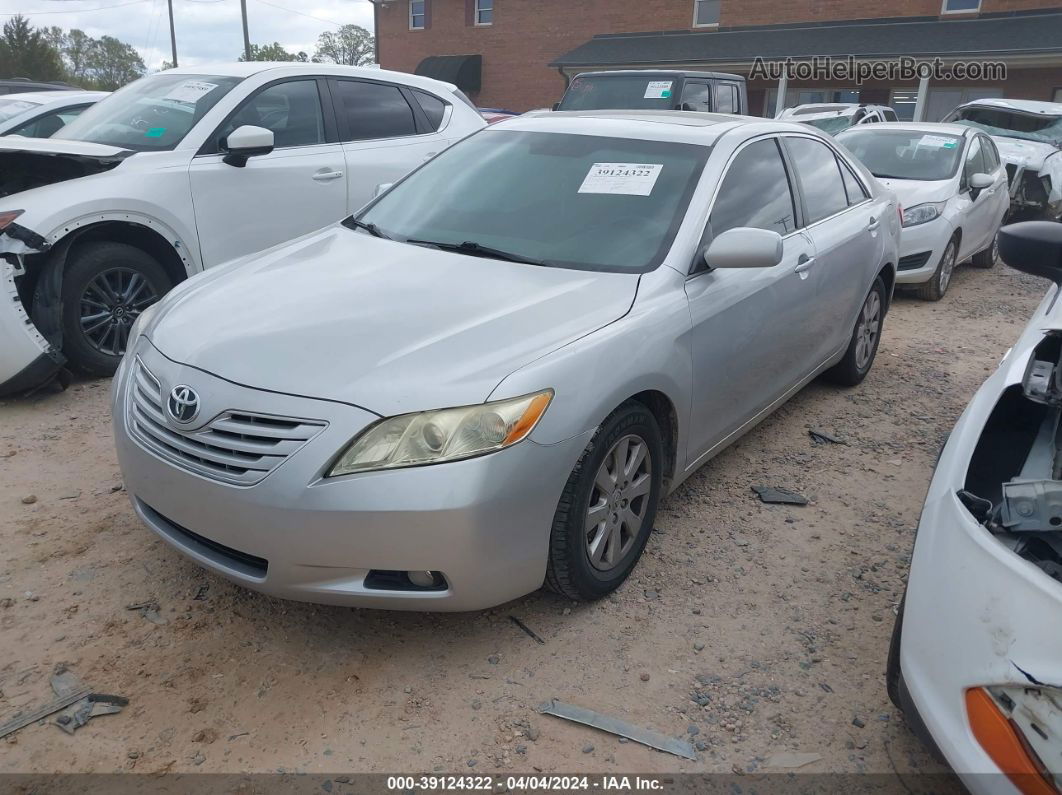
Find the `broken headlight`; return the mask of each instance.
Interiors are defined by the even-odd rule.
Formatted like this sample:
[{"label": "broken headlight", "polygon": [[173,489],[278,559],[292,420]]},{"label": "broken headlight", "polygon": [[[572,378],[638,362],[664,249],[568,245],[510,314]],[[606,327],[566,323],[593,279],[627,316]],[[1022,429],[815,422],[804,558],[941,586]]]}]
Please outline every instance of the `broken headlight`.
[{"label": "broken headlight", "polygon": [[0,232],[1,232],[13,223],[19,216],[23,214],[24,210],[13,210],[9,211],[0,211]]}]

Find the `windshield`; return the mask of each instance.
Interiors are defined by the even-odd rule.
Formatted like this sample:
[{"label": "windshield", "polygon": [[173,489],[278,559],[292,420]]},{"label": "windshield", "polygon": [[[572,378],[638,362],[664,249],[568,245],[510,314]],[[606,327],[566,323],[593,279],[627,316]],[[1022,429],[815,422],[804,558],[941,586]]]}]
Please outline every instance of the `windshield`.
[{"label": "windshield", "polygon": [[565,93],[558,109],[562,111],[621,109],[672,110],[675,106],[677,80],[666,76],[640,75],[626,76],[601,76],[576,78]]},{"label": "windshield", "polygon": [[904,130],[889,130],[875,127],[851,129],[837,138],[846,147],[878,178],[885,178],[929,181],[950,179],[957,171],[962,152],[962,138],[954,135]]},{"label": "windshield", "polygon": [[854,117],[850,115],[843,115],[814,119],[796,119],[803,123],[817,128],[831,135],[834,135],[852,126]]},{"label": "windshield", "polygon": [[489,128],[450,148],[383,195],[356,219],[393,239],[427,241],[452,246],[469,242],[548,265],[593,270],[640,272],[653,269],[665,258],[711,148],[699,145],[568,134],[510,131]]},{"label": "windshield", "polygon": [[174,149],[198,121],[243,78],[207,75],[169,74],[163,72],[139,80],[126,86],[94,105],[57,133],[55,138],[103,144],[138,151],[160,151]]},{"label": "windshield", "polygon": [[986,107],[968,107],[956,111],[953,122],[982,130],[993,136],[1009,137],[1041,142],[1062,147],[1062,116],[1047,116]]},{"label": "windshield", "polygon": [[0,99],[0,122],[6,121],[20,114],[37,106],[37,103],[30,102],[22,100],[10,100]]}]

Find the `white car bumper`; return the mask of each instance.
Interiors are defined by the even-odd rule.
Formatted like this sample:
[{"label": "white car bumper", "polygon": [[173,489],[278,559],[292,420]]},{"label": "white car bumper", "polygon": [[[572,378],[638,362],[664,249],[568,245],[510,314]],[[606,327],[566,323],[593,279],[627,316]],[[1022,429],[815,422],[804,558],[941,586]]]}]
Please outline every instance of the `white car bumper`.
[{"label": "white car bumper", "polygon": [[930,280],[952,235],[952,227],[945,218],[939,217],[930,222],[911,227],[904,227],[901,232],[900,251],[897,273],[897,284],[920,284]]},{"label": "white car bumper", "polygon": [[63,356],[53,349],[32,323],[21,304],[14,280],[14,270],[10,264],[0,258],[0,395],[15,393],[37,386],[45,382],[64,362]]},{"label": "white car bumper", "polygon": [[956,495],[964,486],[967,470],[988,419],[1005,388],[1021,383],[1032,347],[1040,338],[1043,307],[1014,351],[979,390],[956,425],[937,466],[920,522],[905,601],[899,647],[900,693],[909,722],[917,729],[920,721],[944,757],[973,793],[1018,792],[975,737],[966,707],[966,691],[986,687],[1016,702],[1011,718],[1029,744],[1062,785],[1062,609],[1062,584],[1012,551],[976,520]]}]

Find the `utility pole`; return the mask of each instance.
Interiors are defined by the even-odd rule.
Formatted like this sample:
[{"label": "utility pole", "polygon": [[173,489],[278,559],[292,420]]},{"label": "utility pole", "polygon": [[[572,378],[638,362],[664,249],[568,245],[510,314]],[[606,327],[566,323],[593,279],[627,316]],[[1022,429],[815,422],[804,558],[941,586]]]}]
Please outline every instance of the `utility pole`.
[{"label": "utility pole", "polygon": [[172,64],[175,69],[178,65],[177,49],[174,22],[173,7],[173,0],[168,0],[168,5],[170,29],[171,46],[172,54]]},{"label": "utility pole", "polygon": [[246,0],[241,0],[241,6],[244,46],[244,55],[245,61],[251,61],[251,48],[249,36]]}]

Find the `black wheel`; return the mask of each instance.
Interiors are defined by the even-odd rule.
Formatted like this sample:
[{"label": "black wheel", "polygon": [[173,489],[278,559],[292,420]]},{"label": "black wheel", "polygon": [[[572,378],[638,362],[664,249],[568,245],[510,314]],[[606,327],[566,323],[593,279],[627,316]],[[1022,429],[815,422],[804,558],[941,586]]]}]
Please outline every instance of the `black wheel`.
[{"label": "black wheel", "polygon": [[551,532],[546,584],[552,591],[574,600],[591,600],[601,598],[616,589],[628,576],[640,558],[652,529],[661,490],[664,461],[660,429],[652,413],[642,404],[630,400],[606,419],[588,446],[568,479],[556,511]]},{"label": "black wheel", "polygon": [[848,347],[841,361],[824,373],[825,379],[843,386],[855,386],[862,382],[872,367],[880,341],[886,309],[886,290],[881,278],[877,277],[865,299],[856,321]]},{"label": "black wheel", "polygon": [[980,268],[987,269],[994,267],[998,258],[998,231],[988,248],[975,254],[972,258],[971,263],[975,266]]},{"label": "black wheel", "polygon": [[906,589],[899,606],[891,636],[890,644],[888,652],[886,674],[886,687],[891,702],[899,709],[903,709],[900,697],[900,651],[902,627],[906,594]]},{"label": "black wheel", "polygon": [[154,258],[137,248],[122,243],[98,242],[80,246],[73,250],[63,277],[62,298],[63,351],[75,368],[90,375],[105,376],[113,374],[124,352],[132,324],[142,311],[163,296],[172,285],[163,268]]},{"label": "black wheel", "polygon": [[931,301],[938,301],[942,299],[948,289],[957,263],[958,249],[958,240],[953,237],[949,242],[931,278],[923,284],[917,286],[915,293],[921,299]]}]

